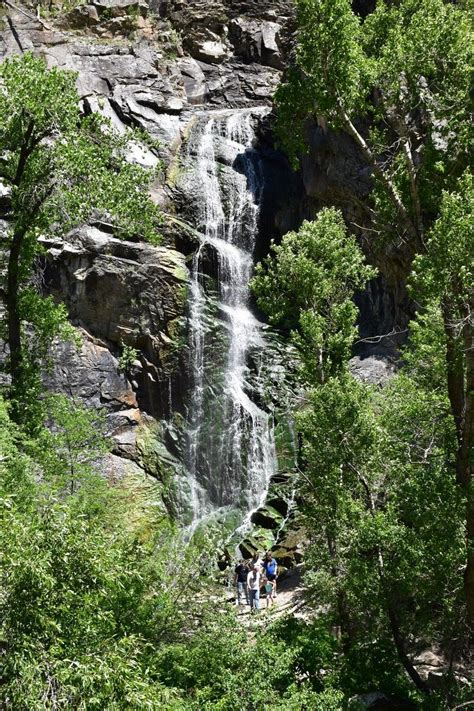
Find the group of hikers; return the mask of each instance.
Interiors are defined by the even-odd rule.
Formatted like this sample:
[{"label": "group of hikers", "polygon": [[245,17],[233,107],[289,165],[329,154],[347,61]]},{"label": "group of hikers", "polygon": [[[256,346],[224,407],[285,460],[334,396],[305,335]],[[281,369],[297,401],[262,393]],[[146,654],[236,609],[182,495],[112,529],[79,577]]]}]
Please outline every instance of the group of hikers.
[{"label": "group of hikers", "polygon": [[263,586],[265,593],[267,608],[272,606],[276,599],[277,562],[273,557],[271,552],[267,552],[262,560],[258,552],[256,552],[249,563],[242,559],[235,568],[234,583],[237,593],[236,605],[239,606],[245,604],[249,605],[252,613],[259,610],[260,602],[260,591]]}]

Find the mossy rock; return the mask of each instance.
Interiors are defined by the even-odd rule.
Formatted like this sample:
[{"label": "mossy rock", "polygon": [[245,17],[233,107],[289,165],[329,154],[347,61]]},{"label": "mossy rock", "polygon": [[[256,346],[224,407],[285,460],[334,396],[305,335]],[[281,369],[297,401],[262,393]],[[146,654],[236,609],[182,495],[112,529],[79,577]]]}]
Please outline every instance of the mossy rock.
[{"label": "mossy rock", "polygon": [[141,466],[148,474],[158,480],[162,485],[162,499],[170,515],[174,518],[181,518],[186,524],[190,514],[189,506],[190,496],[189,485],[186,470],[180,461],[169,451],[163,440],[164,436],[163,427],[156,423],[154,426],[141,428],[137,438],[137,450],[139,454]]},{"label": "mossy rock", "polygon": [[289,531],[285,536],[279,543],[279,546],[284,549],[293,550],[307,543],[307,534],[304,528],[300,528],[300,529]]},{"label": "mossy rock", "polygon": [[281,516],[286,517],[289,509],[289,505],[288,501],[284,498],[280,496],[276,497],[272,496],[267,498],[266,505],[277,511]]},{"label": "mossy rock", "polygon": [[280,565],[287,569],[295,567],[297,564],[297,562],[293,551],[289,551],[286,549],[277,547],[272,550],[272,555],[277,561],[279,569],[279,575],[280,573]]},{"label": "mossy rock", "polygon": [[261,528],[259,529],[255,529],[253,533],[253,538],[259,542],[259,551],[266,551],[270,549],[275,543],[275,537],[272,530]]},{"label": "mossy rock", "polygon": [[240,544],[240,548],[242,555],[243,559],[249,559],[253,557],[257,552],[261,551],[261,546],[259,542],[255,538],[251,537],[246,537]]},{"label": "mossy rock", "polygon": [[295,475],[294,471],[288,471],[280,470],[271,477],[270,483],[270,487],[277,485],[289,485],[292,481]]},{"label": "mossy rock", "polygon": [[272,529],[278,528],[283,522],[283,516],[276,509],[269,505],[265,505],[254,512],[251,517],[251,522],[263,528]]}]

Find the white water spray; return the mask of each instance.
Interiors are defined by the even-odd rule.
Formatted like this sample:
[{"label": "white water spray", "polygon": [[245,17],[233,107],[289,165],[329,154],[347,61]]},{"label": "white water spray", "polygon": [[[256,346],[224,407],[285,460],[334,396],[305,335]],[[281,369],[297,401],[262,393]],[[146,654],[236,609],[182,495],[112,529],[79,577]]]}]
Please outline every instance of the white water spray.
[{"label": "white water spray", "polygon": [[[188,164],[193,172],[193,184],[197,193],[197,226],[202,235],[201,243],[193,259],[190,294],[191,392],[188,410],[188,428],[187,466],[189,471],[194,530],[201,521],[219,510],[239,509],[246,525],[252,512],[263,503],[270,478],[277,468],[272,418],[253,401],[248,382],[248,357],[251,352],[265,357],[265,340],[262,325],[249,310],[249,281],[251,277],[263,179],[259,156],[253,148],[255,114],[266,111],[252,109],[199,114],[191,131],[188,146]],[[202,271],[204,259],[210,250],[214,256],[217,267],[216,308],[219,312],[220,333],[216,333],[216,320],[209,315],[209,300]],[[212,354],[218,343],[224,343],[223,352]]]}]

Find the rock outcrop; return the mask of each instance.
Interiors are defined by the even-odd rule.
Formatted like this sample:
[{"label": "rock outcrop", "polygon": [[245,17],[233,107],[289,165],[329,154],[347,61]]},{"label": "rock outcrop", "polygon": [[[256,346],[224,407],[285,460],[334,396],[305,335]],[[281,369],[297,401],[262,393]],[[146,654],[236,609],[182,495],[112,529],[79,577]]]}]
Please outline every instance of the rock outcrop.
[{"label": "rock outcrop", "polygon": [[[163,162],[166,180],[154,190],[153,197],[167,211],[189,216],[192,206],[181,186],[185,183],[182,155],[195,113],[199,108],[272,107],[272,98],[290,54],[294,21],[293,0],[135,0],[88,0],[71,9],[70,4],[55,0],[53,15],[38,20],[33,13],[36,3],[16,0],[17,10],[9,6],[0,24],[0,58],[28,50],[43,56],[48,64],[77,72],[77,86],[84,112],[101,111],[120,132],[134,126],[145,131],[153,140],[150,145],[132,145],[130,159],[151,167]],[[90,225],[68,235],[64,240],[45,243],[45,284],[50,293],[67,304],[72,321],[83,333],[82,347],[56,345],[53,371],[46,377],[51,387],[107,409],[115,444],[108,466],[120,477],[126,468],[141,466],[163,480],[180,473],[182,445],[181,398],[186,386],[186,257],[194,248],[187,231],[171,228],[163,248],[122,241]],[[260,214],[261,237],[256,250],[257,259],[266,253],[270,238],[276,239],[327,204],[342,204],[348,223],[363,224],[359,203],[372,189],[369,175],[353,143],[316,124],[308,127],[308,151],[299,174],[294,173],[275,143],[272,130],[274,115],[262,113],[257,149],[262,159],[264,186]],[[391,332],[395,323],[404,326],[410,308],[399,275],[388,270],[360,297],[362,337]],[[248,549],[275,546],[286,563],[299,560],[300,548],[280,545],[276,540],[283,522],[291,512],[291,486],[286,482],[272,482],[268,504],[255,513],[256,536],[247,542]],[[382,382],[389,372],[385,357],[396,349],[396,339],[389,346],[371,343],[363,344],[353,369],[372,382]],[[124,373],[119,362],[123,345],[136,348],[138,357]],[[278,431],[286,469],[292,467],[288,433]],[[279,373],[269,374],[269,390],[279,388]],[[180,509],[180,491],[168,502],[171,509]],[[359,0],[360,12],[365,13],[372,0]],[[211,253],[207,278],[214,277]],[[223,172],[228,168],[225,156],[219,157]],[[152,418],[169,420],[163,427]],[[149,432],[159,433],[150,441]]]},{"label": "rock outcrop", "polygon": [[[255,49],[250,49],[248,37],[241,42],[233,32],[235,46],[228,40],[230,15],[218,3],[196,2],[192,4],[176,2],[161,4],[160,11],[166,19],[153,18],[148,32],[138,24],[134,28],[133,41],[128,42],[119,31],[104,30],[106,37],[99,31],[103,25],[123,18],[127,21],[145,14],[147,4],[142,0],[93,0],[74,9],[72,18],[67,13],[60,14],[56,21],[41,22],[30,13],[11,10],[0,34],[0,57],[13,53],[31,51],[41,54],[49,64],[78,72],[77,87],[86,109],[100,110],[108,116],[117,128],[135,126],[143,129],[162,144],[159,154],[168,164],[178,150],[189,116],[185,111],[197,104],[210,104],[220,107],[269,105],[281,75],[276,66],[281,66],[278,23],[265,21],[258,27]],[[70,30],[77,27],[76,17],[86,20],[80,35]],[[234,20],[244,27],[256,22],[242,16]],[[183,57],[181,35],[188,54]],[[91,23],[95,30],[89,32]]]},{"label": "rock outcrop", "polygon": [[[184,338],[187,281],[188,277],[183,255],[172,249],[122,241],[92,226],[74,231],[64,241],[46,242],[45,284],[48,291],[67,305],[72,322],[100,341],[119,357],[123,345],[138,350],[138,362],[133,366],[131,376],[134,390],[142,408],[155,417],[166,417],[169,407],[169,384],[179,373],[179,344]],[[78,369],[88,384],[87,366]],[[93,373],[103,364],[103,359],[95,365],[90,363]],[[86,399],[93,400],[94,396],[89,392]]]}]

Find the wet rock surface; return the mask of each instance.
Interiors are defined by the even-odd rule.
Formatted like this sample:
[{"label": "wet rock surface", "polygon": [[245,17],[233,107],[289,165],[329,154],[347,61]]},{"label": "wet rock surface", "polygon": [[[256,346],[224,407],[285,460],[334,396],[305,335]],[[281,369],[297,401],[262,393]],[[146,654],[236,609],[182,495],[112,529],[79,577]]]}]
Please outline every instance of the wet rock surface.
[{"label": "wet rock surface", "polygon": [[[0,58],[30,50],[44,57],[48,65],[74,70],[84,111],[102,111],[120,132],[134,126],[144,130],[156,142],[151,146],[134,146],[130,159],[152,167],[163,160],[167,184],[157,187],[153,197],[167,210],[194,219],[183,185],[181,158],[197,109],[269,107],[290,53],[295,20],[292,0],[192,0],[89,0],[72,9],[58,0],[54,16],[36,19],[34,3],[26,1],[0,21]],[[77,353],[68,346],[57,346],[54,370],[49,377],[50,386],[108,410],[115,441],[114,457],[131,465],[142,465],[162,480],[178,468],[183,449],[182,394],[188,383],[185,330],[187,270],[185,257],[176,250],[121,242],[110,235],[91,227],[74,232],[61,242],[47,244],[46,283],[51,294],[68,305],[73,322],[84,330],[84,341]],[[328,132],[323,124],[308,126],[309,151],[296,175],[275,145],[272,113],[262,117],[256,144],[264,176],[256,257],[261,258],[267,252],[270,239],[277,239],[326,204],[341,203],[348,223],[362,224],[358,201],[372,189],[368,173],[351,141]],[[284,531],[278,533],[282,519],[290,513],[291,487],[286,475],[292,468],[291,436],[273,403],[281,387],[281,375],[276,368],[249,386],[259,389],[259,403],[274,412],[281,481],[272,481],[266,512],[256,513],[255,536],[248,549],[279,545]],[[362,337],[373,337],[403,327],[407,318],[407,298],[393,269],[360,297]],[[390,374],[390,360],[398,344],[396,335],[390,342],[362,343],[352,369],[369,382],[381,382]],[[165,449],[147,458],[140,449],[140,431],[155,426],[144,413],[169,420],[161,435]],[[196,247],[186,231],[175,228],[168,242],[189,255]],[[138,349],[138,358],[128,373],[121,372],[118,362],[123,343]],[[207,280],[215,279],[215,258],[210,253],[205,268]],[[284,560],[297,560],[296,549],[281,548]],[[219,164],[223,171],[232,168],[223,154]],[[371,3],[361,2],[361,14]]]}]

